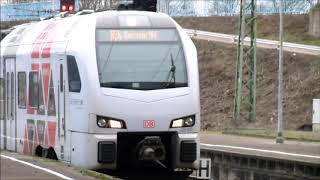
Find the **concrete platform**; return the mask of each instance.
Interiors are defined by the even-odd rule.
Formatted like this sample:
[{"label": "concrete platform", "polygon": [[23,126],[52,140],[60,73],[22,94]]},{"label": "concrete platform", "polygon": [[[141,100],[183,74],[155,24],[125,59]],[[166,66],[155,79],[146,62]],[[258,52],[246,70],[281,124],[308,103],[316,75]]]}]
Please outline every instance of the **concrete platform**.
[{"label": "concrete platform", "polygon": [[35,179],[35,180],[39,179],[44,180],[70,179],[86,179],[91,180],[96,179],[95,174],[101,178],[108,179],[114,179],[111,177],[98,173],[87,170],[84,170],[59,161],[52,160],[31,156],[22,155],[17,153],[5,151],[1,151],[0,162],[1,170],[0,175],[0,179]]},{"label": "concrete platform", "polygon": [[285,140],[284,144],[276,144],[275,139],[269,139],[249,137],[218,134],[202,133],[200,136],[202,149],[211,149],[246,155],[250,155],[284,160],[304,162],[309,163],[316,164],[320,164],[320,143],[314,143],[293,141]]},{"label": "concrete platform", "polygon": [[[201,143],[201,158],[210,158],[212,163],[211,168],[211,175],[210,179],[217,180],[237,180],[239,176],[245,179],[256,180],[264,179],[273,180],[320,180],[320,143],[310,143],[284,140],[284,144],[277,144],[275,139],[254,138],[250,137],[236,136],[213,133],[203,133],[200,135]],[[205,169],[205,167],[200,167]]]}]

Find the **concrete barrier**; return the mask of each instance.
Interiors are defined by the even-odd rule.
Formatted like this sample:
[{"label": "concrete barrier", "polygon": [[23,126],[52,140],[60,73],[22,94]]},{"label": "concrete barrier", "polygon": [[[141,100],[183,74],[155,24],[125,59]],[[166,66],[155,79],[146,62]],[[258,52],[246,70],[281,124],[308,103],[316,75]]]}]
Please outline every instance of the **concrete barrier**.
[{"label": "concrete barrier", "polygon": [[309,34],[315,37],[320,38],[320,5],[319,8],[315,8],[310,11],[309,16]]},{"label": "concrete barrier", "polygon": [[316,132],[320,132],[320,99],[313,99],[313,131]]}]

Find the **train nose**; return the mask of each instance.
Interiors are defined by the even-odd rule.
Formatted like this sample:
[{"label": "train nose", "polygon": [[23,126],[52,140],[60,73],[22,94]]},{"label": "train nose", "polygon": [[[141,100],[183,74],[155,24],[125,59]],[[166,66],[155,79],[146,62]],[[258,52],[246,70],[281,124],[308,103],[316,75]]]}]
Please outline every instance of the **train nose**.
[{"label": "train nose", "polygon": [[161,138],[158,136],[147,136],[137,144],[136,148],[138,153],[138,160],[163,160],[165,159],[165,155],[166,153],[164,145],[161,141]]}]

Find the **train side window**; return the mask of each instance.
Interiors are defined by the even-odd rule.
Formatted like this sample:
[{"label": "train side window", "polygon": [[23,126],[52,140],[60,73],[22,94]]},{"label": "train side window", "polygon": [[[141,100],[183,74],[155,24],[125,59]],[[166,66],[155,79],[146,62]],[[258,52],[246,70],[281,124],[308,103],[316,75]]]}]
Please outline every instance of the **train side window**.
[{"label": "train side window", "polygon": [[30,72],[29,75],[29,104],[31,107],[38,108],[39,100],[39,73],[37,72]]},{"label": "train side window", "polygon": [[[51,116],[56,116],[55,100],[55,96],[54,91],[55,87],[53,85],[53,78],[51,78],[50,77],[49,93],[48,109],[48,115]],[[51,72],[51,77],[52,77],[52,73]],[[59,89],[58,90],[59,92]]]},{"label": "train side window", "polygon": [[69,87],[69,92],[80,92],[81,90],[81,81],[77,64],[74,56],[72,56],[68,55],[67,58],[68,77]]},{"label": "train side window", "polygon": [[4,87],[5,89],[4,84],[4,79],[2,78],[0,78],[0,120],[3,120],[5,116],[4,115]]},{"label": "train side window", "polygon": [[26,73],[24,72],[18,72],[18,104],[19,108],[23,108],[22,109],[26,108]]}]

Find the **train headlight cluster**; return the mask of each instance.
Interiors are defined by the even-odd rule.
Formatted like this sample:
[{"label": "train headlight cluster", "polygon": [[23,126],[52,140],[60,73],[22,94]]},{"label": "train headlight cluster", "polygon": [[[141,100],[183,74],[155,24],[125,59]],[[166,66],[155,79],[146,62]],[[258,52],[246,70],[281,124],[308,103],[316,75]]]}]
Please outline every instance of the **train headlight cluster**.
[{"label": "train headlight cluster", "polygon": [[172,121],[170,127],[171,128],[175,128],[188,127],[192,127],[195,123],[195,116],[193,115],[194,116],[190,116],[177,119],[173,120]]},{"label": "train headlight cluster", "polygon": [[125,124],[123,120],[121,120],[110,118],[99,116],[97,116],[97,123],[98,127],[103,128],[111,128],[120,129],[124,129],[126,128]]}]

